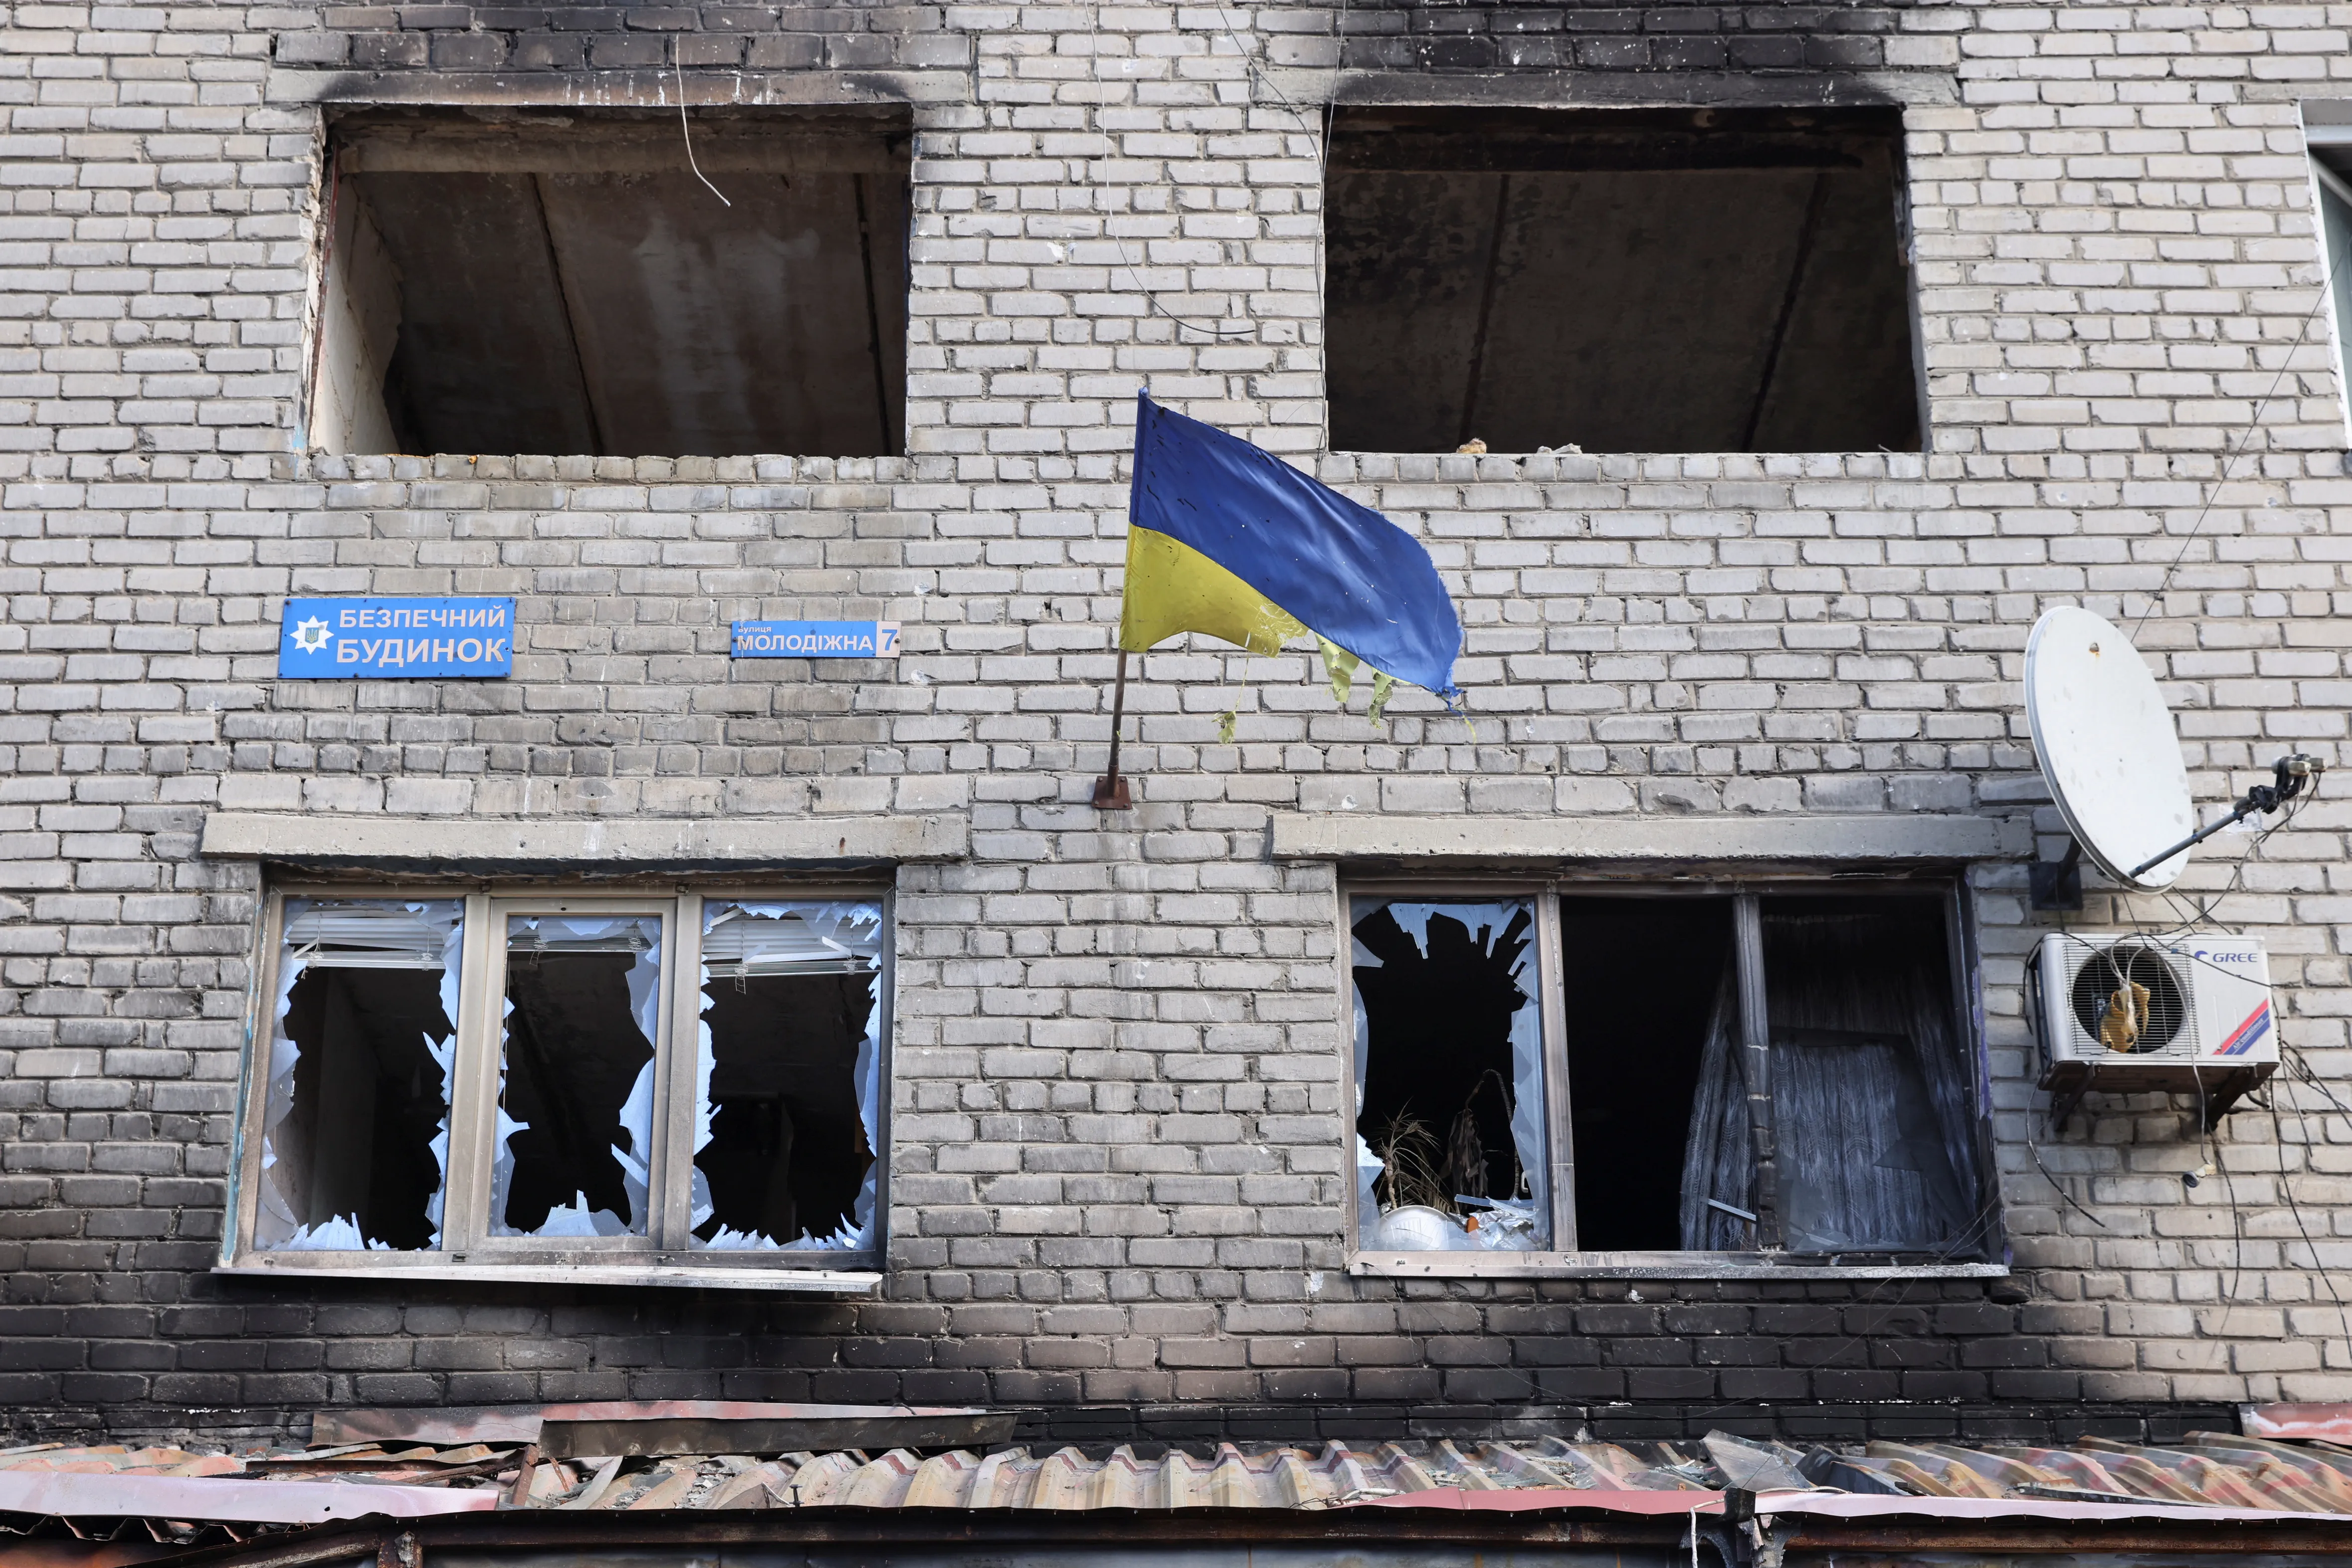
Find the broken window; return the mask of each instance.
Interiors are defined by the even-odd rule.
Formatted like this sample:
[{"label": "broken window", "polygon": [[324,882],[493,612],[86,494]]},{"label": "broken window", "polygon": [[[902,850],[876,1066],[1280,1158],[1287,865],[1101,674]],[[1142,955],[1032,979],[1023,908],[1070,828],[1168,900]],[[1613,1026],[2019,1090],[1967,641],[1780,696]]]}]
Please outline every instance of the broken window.
[{"label": "broken window", "polygon": [[320,451],[656,456],[776,453],[873,457],[903,451],[911,124],[902,112],[701,112],[692,116],[692,158],[677,116],[546,110],[472,117],[384,109],[337,119],[323,203],[326,253],[306,439]]},{"label": "broken window", "polygon": [[[880,897],[350,898],[296,894],[279,900],[280,959],[272,974],[270,1047],[247,1087],[250,1117],[232,1258],[256,1255],[462,1255],[487,1263],[657,1256],[680,1265],[766,1254],[776,1266],[816,1268],[877,1251],[886,918]],[[674,1005],[670,985],[699,971],[688,1013]],[[469,940],[488,962],[460,964]]]},{"label": "broken window", "polygon": [[652,1147],[660,972],[661,919],[633,914],[601,920],[516,914],[508,919],[505,1020],[492,1195],[492,1234],[500,1236],[611,1237],[646,1234]]},{"label": "broken window", "polygon": [[881,911],[878,904],[827,901],[713,902],[705,905],[702,1014],[697,1068],[692,1223],[697,1245],[717,1249],[859,1249],[871,1245],[878,1078]]},{"label": "broken window", "polygon": [[1540,1008],[1537,1005],[1534,900],[1526,899],[1450,902],[1360,898],[1351,900],[1360,1226],[1363,1246],[1382,1250],[1537,1250],[1549,1244]]},{"label": "broken window", "polygon": [[[1625,889],[1456,903],[1353,900],[1360,1245],[1369,1251],[1547,1249],[1556,1231],[1567,1251],[1620,1257],[1690,1252],[1754,1252],[1948,1261],[1983,1258],[1994,1243],[1994,1196],[1983,1154],[1987,1100],[1953,982],[1948,890],[1893,888],[1867,895]],[[1545,918],[1557,918],[1557,959],[1534,963]],[[1540,1019],[1549,994],[1559,1016],[1549,1046]],[[1560,1104],[1546,1103],[1549,1065]]]},{"label": "broken window", "polygon": [[434,1247],[441,1227],[462,938],[462,903],[452,900],[407,901],[303,899],[287,900],[270,1038],[257,1237],[262,1246],[289,1250],[415,1250]]},{"label": "broken window", "polygon": [[1334,449],[1450,452],[1476,437],[1496,452],[1578,447],[1587,452],[1919,451],[1921,437],[1909,279],[1900,205],[1900,115],[1895,110],[1340,110],[1332,123],[1326,203],[1328,395]]}]

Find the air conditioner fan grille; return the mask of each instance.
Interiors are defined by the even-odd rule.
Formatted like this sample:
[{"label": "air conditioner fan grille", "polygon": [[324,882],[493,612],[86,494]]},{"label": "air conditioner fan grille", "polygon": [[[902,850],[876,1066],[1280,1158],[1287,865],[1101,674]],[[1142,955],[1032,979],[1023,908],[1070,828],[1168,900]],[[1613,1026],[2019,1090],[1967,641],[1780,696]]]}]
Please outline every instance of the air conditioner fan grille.
[{"label": "air conditioner fan grille", "polygon": [[2085,957],[2075,971],[2070,999],[2074,1017],[2090,1038],[2105,1042],[2101,1029],[2117,992],[2133,983],[2147,988],[2145,1025],[2127,1048],[2126,1054],[2145,1054],[2158,1051],[2179,1037],[2187,1022],[2187,1001],[2172,967],[2162,950],[2142,942],[2120,942]]}]

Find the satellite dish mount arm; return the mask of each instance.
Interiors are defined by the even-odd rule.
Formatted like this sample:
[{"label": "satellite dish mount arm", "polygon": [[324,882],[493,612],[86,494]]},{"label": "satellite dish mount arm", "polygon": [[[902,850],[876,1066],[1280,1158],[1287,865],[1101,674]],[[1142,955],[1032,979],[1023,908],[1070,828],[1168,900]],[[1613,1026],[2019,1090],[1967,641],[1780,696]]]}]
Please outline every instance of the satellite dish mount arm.
[{"label": "satellite dish mount arm", "polygon": [[2275,763],[2273,784],[2254,785],[2235,805],[2231,813],[2132,869],[2130,875],[2135,879],[2250,816],[2273,812],[2300,793],[2311,780],[2325,772],[2325,760],[2296,752]]}]

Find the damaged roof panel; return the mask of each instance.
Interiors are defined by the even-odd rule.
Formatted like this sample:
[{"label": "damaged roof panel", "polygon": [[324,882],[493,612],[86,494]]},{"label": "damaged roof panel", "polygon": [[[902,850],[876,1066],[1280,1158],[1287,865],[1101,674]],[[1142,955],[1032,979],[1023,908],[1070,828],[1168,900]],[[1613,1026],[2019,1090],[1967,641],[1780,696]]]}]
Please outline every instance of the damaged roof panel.
[{"label": "damaged roof panel", "polygon": [[[746,1444],[734,1452],[665,1453],[663,1436],[751,1432],[781,1410],[804,1420],[940,1426],[957,1420],[1010,1424],[1012,1412],[672,1402],[436,1412],[357,1412],[320,1418],[319,1435],[340,1439],[376,1427],[378,1438],[230,1454],[159,1447],[44,1446],[0,1453],[0,1532],[191,1542],[213,1526],[277,1528],[378,1514],[402,1518],[489,1510],[659,1513],[839,1508],[1075,1512],[1100,1510],[1317,1510],[1363,1504],[1446,1509],[1582,1510],[1663,1516],[1717,1510],[1727,1487],[1759,1493],[1759,1511],[1863,1521],[1892,1515],[1983,1519],[2340,1519],[2352,1516],[2352,1453],[2266,1438],[2198,1432],[2174,1447],[2131,1446],[2088,1436],[2069,1449],[1890,1443],[1806,1450],[1716,1433],[1696,1443],[1623,1444],[1559,1439],[1216,1448],[1213,1454],[969,1447],[925,1452],[921,1443],[777,1455]],[[625,1437],[642,1453],[546,1457],[533,1439],[568,1423]]]}]

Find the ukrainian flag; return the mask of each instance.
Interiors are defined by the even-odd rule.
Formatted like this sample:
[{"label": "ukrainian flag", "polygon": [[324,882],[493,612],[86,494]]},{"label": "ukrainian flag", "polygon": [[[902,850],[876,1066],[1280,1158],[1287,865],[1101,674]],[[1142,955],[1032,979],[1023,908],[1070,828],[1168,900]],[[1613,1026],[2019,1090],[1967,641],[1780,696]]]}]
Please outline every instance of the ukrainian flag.
[{"label": "ukrainian flag", "polygon": [[[1464,638],[1457,615],[1425,549],[1402,529],[1247,442],[1161,407],[1139,394],[1119,647],[1139,653],[1178,633],[1200,631],[1255,652],[1274,654],[1290,638],[1311,634],[1353,662],[1454,700],[1452,668]],[[1333,658],[1335,687],[1344,689],[1345,669]]]}]

